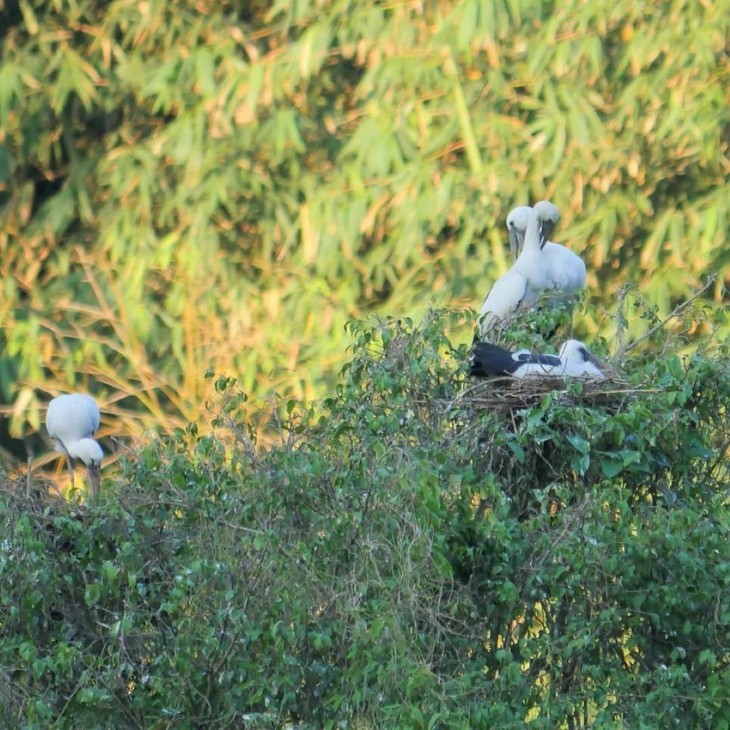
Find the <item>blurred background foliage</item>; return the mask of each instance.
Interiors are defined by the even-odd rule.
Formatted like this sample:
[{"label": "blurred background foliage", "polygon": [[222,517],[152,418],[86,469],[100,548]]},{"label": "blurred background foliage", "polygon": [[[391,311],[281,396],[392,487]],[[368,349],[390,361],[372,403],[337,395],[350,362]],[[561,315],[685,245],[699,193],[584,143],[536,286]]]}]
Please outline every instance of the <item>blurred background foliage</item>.
[{"label": "blurred background foliage", "polygon": [[[246,393],[311,399],[333,386],[351,340],[343,325],[367,312],[418,317],[430,306],[478,307],[489,286],[509,265],[503,221],[511,207],[549,197],[563,213],[556,239],[584,256],[589,270],[589,307],[576,319],[576,333],[587,339],[613,337],[619,288],[631,282],[662,317],[713,273],[720,274],[706,294],[707,303],[721,304],[728,284],[728,75],[726,42],[730,24],[728,2],[535,0],[307,0],[267,2],[193,0],[0,0],[0,339],[0,394],[14,438],[39,429],[44,402],[61,390],[91,390],[104,406],[106,431],[135,435],[155,426],[168,432],[196,418],[210,390],[205,370],[234,374]],[[648,324],[640,319],[627,323],[631,337],[641,336]],[[466,327],[454,341],[472,338]]]}]

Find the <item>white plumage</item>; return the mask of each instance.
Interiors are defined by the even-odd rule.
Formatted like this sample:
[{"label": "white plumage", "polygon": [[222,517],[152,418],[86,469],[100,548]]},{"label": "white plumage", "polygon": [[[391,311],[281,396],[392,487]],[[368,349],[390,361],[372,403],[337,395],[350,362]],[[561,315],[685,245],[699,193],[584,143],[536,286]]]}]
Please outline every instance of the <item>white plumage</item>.
[{"label": "white plumage", "polygon": [[563,367],[563,374],[574,377],[581,378],[590,378],[601,379],[606,377],[606,373],[609,369],[608,365],[593,355],[583,342],[576,340],[568,340],[562,346],[559,352],[559,356]]},{"label": "white plumage", "polygon": [[532,208],[529,206],[519,206],[510,211],[507,217],[506,222],[510,244],[510,249],[513,261],[517,259],[523,248],[526,230],[532,213]]},{"label": "white plumage", "polygon": [[[510,317],[517,310],[531,305],[548,286],[547,269],[542,250],[560,217],[558,209],[548,201],[541,201],[530,210],[527,225],[522,238],[522,250],[510,270],[496,281],[483,303],[480,312],[479,338],[484,339],[488,332]],[[516,245],[517,241],[513,242],[513,236],[519,235],[509,228],[511,245]]]},{"label": "white plumage", "polygon": [[72,486],[74,482],[73,469],[71,459],[77,458],[83,461],[87,468],[92,494],[98,494],[99,482],[99,471],[103,455],[101,447],[92,437],[99,427],[100,421],[100,409],[95,400],[89,395],[76,393],[62,395],[53,399],[49,404],[46,416],[46,424],[49,435],[56,441],[56,450],[65,454]]},{"label": "white plumage", "polygon": [[[586,288],[586,268],[582,258],[564,246],[547,240],[542,249],[543,258],[547,281],[546,289],[557,289],[561,295],[572,296]],[[521,206],[512,210],[506,220],[510,241],[510,246],[513,258],[519,257],[524,243],[531,209],[527,206]]]},{"label": "white plumage", "polygon": [[470,364],[470,374],[476,377],[492,377],[507,376],[520,379],[528,377],[559,377],[568,376],[587,379],[604,379],[609,367],[590,352],[585,344],[576,340],[569,340],[561,346],[558,355],[536,354],[526,350],[512,352],[488,342],[476,342],[473,347]]}]

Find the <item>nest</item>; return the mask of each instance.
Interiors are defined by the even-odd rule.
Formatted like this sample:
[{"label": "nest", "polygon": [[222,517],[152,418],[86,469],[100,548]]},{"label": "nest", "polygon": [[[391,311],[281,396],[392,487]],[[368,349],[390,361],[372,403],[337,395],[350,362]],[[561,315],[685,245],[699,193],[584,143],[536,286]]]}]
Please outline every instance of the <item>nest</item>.
[{"label": "nest", "polygon": [[636,387],[617,377],[598,380],[573,380],[567,381],[561,377],[536,377],[519,379],[510,377],[501,377],[481,381],[463,391],[453,402],[453,406],[469,410],[488,410],[509,412],[539,405],[547,395],[551,395],[553,400],[563,405],[596,405],[618,412],[624,404],[641,393],[656,392],[642,387]]}]

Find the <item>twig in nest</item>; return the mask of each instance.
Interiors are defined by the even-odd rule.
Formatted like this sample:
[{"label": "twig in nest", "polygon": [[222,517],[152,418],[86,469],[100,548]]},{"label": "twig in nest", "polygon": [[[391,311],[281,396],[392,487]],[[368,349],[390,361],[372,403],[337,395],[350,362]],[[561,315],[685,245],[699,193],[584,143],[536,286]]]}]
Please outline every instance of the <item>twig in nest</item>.
[{"label": "twig in nest", "polygon": [[607,405],[620,399],[643,393],[659,391],[648,390],[642,386],[631,386],[624,381],[616,379],[583,381],[581,393],[575,393],[567,388],[562,378],[527,378],[520,380],[509,378],[495,378],[472,387],[462,393],[460,397],[452,401],[450,405],[478,410],[490,409],[506,411],[538,405],[543,398],[550,393],[559,401],[563,402]]},{"label": "twig in nest", "polygon": [[[447,412],[455,408],[477,410],[493,410],[506,411],[538,405],[546,395],[551,394],[561,402],[581,402],[588,405],[601,403],[607,405],[641,393],[660,392],[655,389],[647,389],[644,385],[632,386],[620,379],[592,380],[582,381],[583,388],[580,393],[575,393],[567,388],[563,378],[534,378],[516,379],[505,377],[486,380],[470,387],[455,398],[444,404]],[[428,403],[433,407],[433,400]]]}]

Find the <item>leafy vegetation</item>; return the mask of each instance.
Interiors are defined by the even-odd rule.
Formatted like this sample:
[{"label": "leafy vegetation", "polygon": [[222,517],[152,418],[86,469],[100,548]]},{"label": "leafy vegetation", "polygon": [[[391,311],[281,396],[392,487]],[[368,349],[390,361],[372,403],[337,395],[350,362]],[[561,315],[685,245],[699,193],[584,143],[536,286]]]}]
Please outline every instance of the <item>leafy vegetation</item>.
[{"label": "leafy vegetation", "polygon": [[[43,484],[10,483],[0,500],[4,536],[0,564],[0,697],[7,727],[430,728],[730,727],[730,523],[728,510],[729,372],[727,342],[686,356],[650,357],[634,351],[622,364],[626,387],[596,393],[580,382],[542,393],[518,407],[486,408],[465,381],[466,345],[455,345],[444,332],[471,326],[461,314],[431,314],[422,325],[391,319],[350,325],[354,348],[334,394],[310,407],[294,400],[258,413],[263,425],[251,421],[246,397],[231,377],[214,378],[217,395],[207,416],[125,458],[121,477],[107,482],[99,504],[47,500]],[[278,442],[267,447],[255,442],[262,426],[277,431]],[[482,393],[504,392],[504,385],[481,384]]]},{"label": "leafy vegetation", "polygon": [[[15,465],[26,449],[10,440],[38,432],[47,395],[80,388],[100,397],[105,434],[121,439],[100,502],[53,498],[38,469],[7,477],[0,498],[0,702],[6,727],[488,728],[730,727],[728,452],[728,285],[727,10],[722,3],[544,0],[327,1],[21,0],[0,5],[0,389],[3,462]],[[512,205],[550,197],[563,212],[559,239],[584,256],[589,270],[588,301],[575,318],[576,332],[602,354],[612,351],[629,384],[599,396],[580,383],[487,409],[464,381],[474,306],[508,265],[503,222]],[[542,323],[529,319],[521,336],[534,341]],[[415,325],[432,306],[451,309]]]},{"label": "leafy vegetation", "polygon": [[[730,17],[722,4],[679,0],[655,3],[522,0],[374,3],[369,0],[250,2],[191,0],[22,2],[0,5],[0,276],[4,288],[0,300],[0,391],[14,437],[39,430],[43,402],[60,390],[86,389],[101,397],[108,432],[135,436],[151,428],[171,433],[196,418],[210,392],[202,375],[208,369],[233,374],[247,393],[311,399],[331,390],[346,356],[345,324],[369,311],[419,318],[429,306],[475,306],[508,263],[502,227],[511,206],[550,197],[564,213],[558,239],[586,257],[592,306],[578,324],[580,336],[612,337],[613,320],[595,313],[615,310],[619,287],[635,283],[663,317],[710,274],[721,272],[706,299],[721,302],[727,283],[728,166],[726,41]],[[631,319],[631,337],[642,335],[642,321]]]}]

